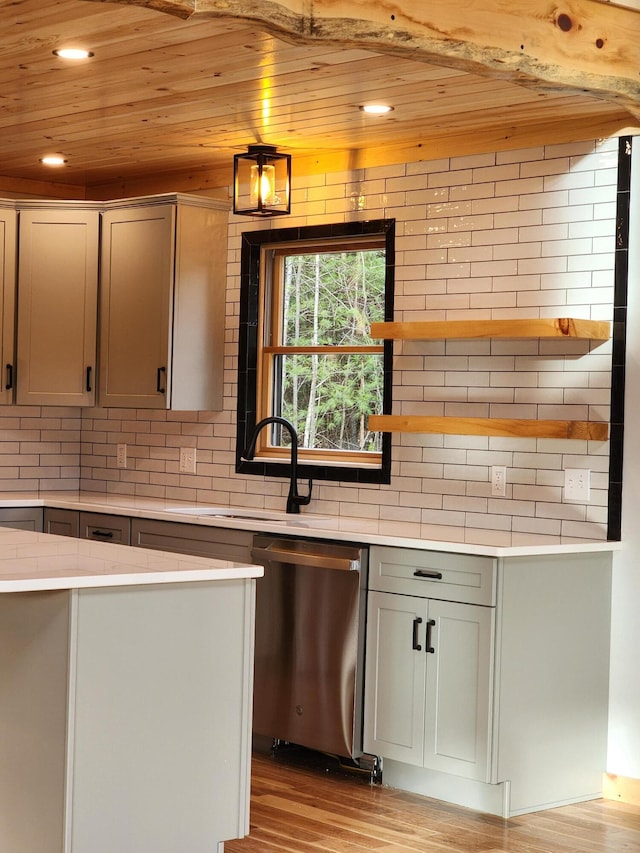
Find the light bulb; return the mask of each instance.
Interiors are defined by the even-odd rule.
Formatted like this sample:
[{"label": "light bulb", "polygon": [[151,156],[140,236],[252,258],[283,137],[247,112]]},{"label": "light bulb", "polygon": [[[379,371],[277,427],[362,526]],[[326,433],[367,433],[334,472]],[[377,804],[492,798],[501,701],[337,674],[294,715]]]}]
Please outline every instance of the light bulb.
[{"label": "light bulb", "polygon": [[275,167],[271,165],[263,165],[262,169],[257,165],[251,167],[251,201],[254,206],[260,205],[268,205],[273,203],[275,184]]}]

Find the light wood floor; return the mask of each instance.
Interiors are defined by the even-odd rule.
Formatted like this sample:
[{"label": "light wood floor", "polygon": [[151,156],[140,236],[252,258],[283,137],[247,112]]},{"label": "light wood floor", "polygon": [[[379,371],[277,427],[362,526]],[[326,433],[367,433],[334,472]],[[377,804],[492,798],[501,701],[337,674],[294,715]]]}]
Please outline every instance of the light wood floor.
[{"label": "light wood floor", "polygon": [[403,792],[369,784],[367,778],[342,771],[328,760],[319,764],[315,759],[294,763],[293,757],[254,755],[251,809],[251,833],[246,839],[225,843],[225,853],[318,853],[325,851],[340,853],[640,853],[640,808],[608,800],[599,800],[505,820]]}]

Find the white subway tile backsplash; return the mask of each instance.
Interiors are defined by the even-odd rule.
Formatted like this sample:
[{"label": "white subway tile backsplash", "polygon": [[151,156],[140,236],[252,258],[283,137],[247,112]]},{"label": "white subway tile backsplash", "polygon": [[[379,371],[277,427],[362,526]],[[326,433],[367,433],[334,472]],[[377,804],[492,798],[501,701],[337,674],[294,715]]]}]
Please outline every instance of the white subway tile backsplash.
[{"label": "white subway tile backsplash", "polygon": [[[289,226],[389,216],[396,218],[396,319],[410,320],[558,316],[611,317],[613,286],[617,141],[591,141],[313,175],[294,179],[294,215],[286,220]],[[461,541],[468,536],[496,544],[536,536],[606,537],[608,442],[501,437],[395,434],[392,484],[376,487],[316,483],[312,511],[394,521]],[[0,413],[0,474],[4,490],[77,488],[79,481],[86,490],[193,501],[234,502],[282,510],[288,484],[283,480],[235,475],[235,411],[241,234],[247,223],[233,216],[229,232],[227,329],[225,335],[225,405],[222,413],[168,413],[164,411],[10,407]],[[584,342],[482,339],[396,343],[394,347],[395,412],[463,417],[608,417],[611,345],[590,354]],[[594,500],[587,506],[562,502],[563,468],[590,467]],[[197,475],[178,473],[178,448],[187,443],[199,449]],[[490,497],[489,468],[497,463],[508,467],[506,498]],[[115,444],[126,440],[130,468],[115,468]],[[255,223],[254,228],[280,227],[280,223]]]},{"label": "white subway tile backsplash", "polygon": [[481,154],[464,155],[451,158],[450,167],[453,171],[464,169],[486,167],[496,164],[496,154],[492,152]]},{"label": "white subway tile backsplash", "polygon": [[555,191],[563,189],[570,189],[592,187],[595,185],[595,173],[591,170],[578,171],[547,175],[544,179],[544,185],[545,191]]},{"label": "white subway tile backsplash", "polygon": [[[474,293],[470,295],[469,307],[475,310],[480,309],[491,309],[493,313],[499,309],[505,310],[516,306],[516,292],[511,292],[504,291],[488,294],[482,294]],[[498,316],[494,314],[494,319]]]},{"label": "white subway tile backsplash", "polygon": [[511,259],[538,258],[542,253],[542,244],[539,242],[514,243],[515,242],[505,241],[502,245],[498,244],[493,246],[493,257],[496,261]]},{"label": "white subway tile backsplash", "polygon": [[494,213],[494,227],[497,229],[511,228],[541,225],[543,222],[543,217],[544,211],[535,209],[522,211],[518,210],[517,212],[499,213]]},{"label": "white subway tile backsplash", "polygon": [[[516,162],[523,164],[533,161],[538,161],[544,159],[544,147],[540,146],[535,148],[501,151],[496,153],[496,164]],[[525,167],[521,166],[521,169]]]},{"label": "white subway tile backsplash", "polygon": [[505,164],[477,167],[473,169],[473,182],[476,184],[482,184],[487,182],[491,182],[496,184],[517,179],[521,176],[520,168],[520,164],[515,163]]},{"label": "white subway tile backsplash", "polygon": [[428,249],[457,247],[470,246],[472,243],[472,237],[474,236],[471,231],[465,232],[455,232],[451,233],[445,230],[426,235]]},{"label": "white subway tile backsplash", "polygon": [[[590,219],[569,221],[569,229],[568,234],[569,238],[579,238],[583,237],[602,238],[614,242],[615,224],[614,220],[588,218]],[[611,251],[614,246],[610,245],[606,247],[606,251]]]},{"label": "white subway tile backsplash", "polygon": [[520,197],[520,209],[524,209],[522,206],[522,199],[528,195],[539,194],[543,192],[543,180],[541,177],[527,178],[522,177],[517,179],[503,181],[496,185],[496,196],[507,196],[516,195]]},{"label": "white subway tile backsplash", "polygon": [[521,177],[528,177],[554,175],[562,175],[569,172],[570,165],[570,161],[568,157],[563,157],[544,159],[540,157],[521,164]]},{"label": "white subway tile backsplash", "polygon": [[450,232],[457,231],[468,231],[488,229],[493,228],[493,214],[475,214],[475,215],[452,217],[448,220],[448,229]]},{"label": "white subway tile backsplash", "polygon": [[493,247],[486,245],[476,246],[469,247],[449,248],[446,254],[446,263],[480,262],[484,261],[489,263],[493,258]]},{"label": "white subway tile backsplash", "polygon": [[479,199],[492,199],[495,193],[495,185],[492,183],[487,183],[483,184],[464,184],[459,186],[447,188],[448,196],[452,201],[464,199],[470,199],[474,200]]},{"label": "white subway tile backsplash", "polygon": [[510,228],[495,228],[491,230],[484,230],[474,231],[471,235],[471,244],[474,246],[485,246],[493,248],[494,253],[498,247],[517,246],[518,234],[517,228],[512,227]]}]

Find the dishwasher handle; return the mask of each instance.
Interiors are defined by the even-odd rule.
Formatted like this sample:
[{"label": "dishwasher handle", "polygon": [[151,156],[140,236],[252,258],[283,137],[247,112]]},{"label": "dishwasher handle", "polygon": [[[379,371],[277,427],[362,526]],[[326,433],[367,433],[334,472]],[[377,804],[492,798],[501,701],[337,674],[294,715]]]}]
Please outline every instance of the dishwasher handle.
[{"label": "dishwasher handle", "polygon": [[359,571],[361,566],[359,559],[353,560],[347,557],[309,551],[295,551],[268,546],[266,547],[254,547],[251,552],[253,558],[261,562],[276,562],[308,567],[347,571]]}]

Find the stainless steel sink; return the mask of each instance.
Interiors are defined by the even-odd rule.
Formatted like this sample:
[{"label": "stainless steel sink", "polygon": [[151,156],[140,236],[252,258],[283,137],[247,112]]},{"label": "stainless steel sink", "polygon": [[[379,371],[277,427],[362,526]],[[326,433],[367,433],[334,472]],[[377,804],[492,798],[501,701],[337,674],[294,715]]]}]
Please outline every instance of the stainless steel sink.
[{"label": "stainless steel sink", "polygon": [[189,506],[180,508],[174,507],[167,509],[167,512],[201,517],[218,518],[223,518],[232,520],[268,522],[269,526],[274,525],[282,525],[286,526],[328,528],[334,525],[335,521],[331,517],[311,516],[303,514],[286,514],[281,512],[262,510],[244,509],[240,507],[229,507]]}]

